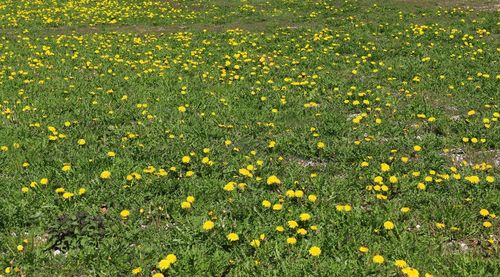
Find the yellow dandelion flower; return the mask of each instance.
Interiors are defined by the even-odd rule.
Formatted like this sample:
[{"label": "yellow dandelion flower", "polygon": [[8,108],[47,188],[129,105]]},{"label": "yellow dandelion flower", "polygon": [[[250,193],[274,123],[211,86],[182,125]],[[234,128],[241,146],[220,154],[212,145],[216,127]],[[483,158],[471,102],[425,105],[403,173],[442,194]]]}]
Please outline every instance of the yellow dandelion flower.
[{"label": "yellow dandelion flower", "polygon": [[202,230],[208,231],[212,230],[214,228],[215,224],[213,221],[209,220],[208,220],[204,222],[202,228],[204,229]]},{"label": "yellow dandelion flower", "polygon": [[280,185],[281,183],[280,179],[274,175],[267,177],[267,184],[270,185]]},{"label": "yellow dandelion flower", "polygon": [[102,179],[109,179],[111,176],[111,172],[106,170],[106,171],[101,172],[100,177]]},{"label": "yellow dandelion flower", "polygon": [[235,233],[230,233],[227,235],[227,239],[231,242],[234,242],[239,240],[239,235]]},{"label": "yellow dandelion flower", "polygon": [[174,254],[168,254],[165,259],[171,263],[172,264],[176,262],[177,260],[177,256]]},{"label": "yellow dandelion flower", "polygon": [[132,274],[135,275],[136,275],[142,272],[142,268],[141,267],[137,267],[133,269],[132,270]]},{"label": "yellow dandelion flower", "polygon": [[189,209],[193,206],[192,205],[190,202],[184,201],[181,203],[181,208],[184,209]]},{"label": "yellow dandelion flower", "polygon": [[315,257],[320,255],[321,253],[321,251],[320,247],[314,246],[313,246],[309,249],[309,253],[310,255]]},{"label": "yellow dandelion flower", "polygon": [[288,237],[286,241],[288,243],[286,244],[295,245],[297,243],[297,239],[293,237]]},{"label": "yellow dandelion flower", "polygon": [[289,228],[294,229],[294,228],[298,227],[298,223],[296,221],[292,220],[290,221],[288,221],[287,224]]},{"label": "yellow dandelion flower", "polygon": [[488,216],[489,215],[489,211],[486,209],[481,209],[479,212],[481,216]]},{"label": "yellow dandelion flower", "polygon": [[170,268],[171,266],[171,262],[166,259],[162,259],[158,264],[158,269],[162,270],[162,271]]},{"label": "yellow dandelion flower", "polygon": [[259,239],[255,239],[251,241],[250,244],[252,247],[256,248],[260,247],[260,243],[261,243]]},{"label": "yellow dandelion flower", "polygon": [[303,221],[307,221],[311,219],[311,215],[307,213],[301,213],[299,216],[300,220]]},{"label": "yellow dandelion flower", "polygon": [[383,256],[379,255],[374,255],[372,259],[373,263],[379,264],[383,264],[385,260]]},{"label": "yellow dandelion flower", "polygon": [[393,222],[391,221],[385,221],[383,225],[384,227],[384,229],[389,230],[391,230],[395,228],[395,226]]},{"label": "yellow dandelion flower", "polygon": [[399,268],[404,268],[408,266],[406,262],[407,261],[401,260],[395,260],[394,265]]},{"label": "yellow dandelion flower", "polygon": [[120,217],[123,219],[127,219],[129,217],[130,213],[130,211],[125,209],[126,210],[122,210],[120,213]]}]

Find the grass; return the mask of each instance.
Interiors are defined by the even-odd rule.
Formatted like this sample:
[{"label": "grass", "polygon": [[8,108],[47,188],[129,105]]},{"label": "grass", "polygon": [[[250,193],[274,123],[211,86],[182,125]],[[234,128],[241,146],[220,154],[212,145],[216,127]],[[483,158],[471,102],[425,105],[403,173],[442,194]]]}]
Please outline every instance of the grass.
[{"label": "grass", "polygon": [[[300,1],[296,0],[200,1],[22,1],[3,1],[0,5],[0,265],[4,276],[47,276],[206,275],[367,276],[499,276],[499,225],[497,216],[500,200],[498,177],[500,132],[499,121],[498,16],[496,1]],[[239,235],[235,242],[228,239],[230,233]]]}]

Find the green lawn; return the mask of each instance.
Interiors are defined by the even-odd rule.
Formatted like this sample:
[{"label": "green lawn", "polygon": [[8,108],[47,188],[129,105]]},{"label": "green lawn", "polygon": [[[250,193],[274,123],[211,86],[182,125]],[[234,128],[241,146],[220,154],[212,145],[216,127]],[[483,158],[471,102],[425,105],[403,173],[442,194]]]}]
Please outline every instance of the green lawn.
[{"label": "green lawn", "polygon": [[500,64],[499,1],[305,0],[149,0],[62,1],[0,0],[0,276],[468,276],[499,276],[500,204]]}]

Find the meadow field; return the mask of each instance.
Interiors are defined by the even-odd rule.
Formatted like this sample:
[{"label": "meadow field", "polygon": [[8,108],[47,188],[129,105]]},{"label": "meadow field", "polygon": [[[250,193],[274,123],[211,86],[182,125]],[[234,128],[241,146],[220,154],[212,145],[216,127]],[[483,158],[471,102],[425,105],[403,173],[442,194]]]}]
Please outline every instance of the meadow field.
[{"label": "meadow field", "polygon": [[500,276],[500,154],[500,1],[468,0],[113,0],[0,0],[0,276],[412,276]]}]

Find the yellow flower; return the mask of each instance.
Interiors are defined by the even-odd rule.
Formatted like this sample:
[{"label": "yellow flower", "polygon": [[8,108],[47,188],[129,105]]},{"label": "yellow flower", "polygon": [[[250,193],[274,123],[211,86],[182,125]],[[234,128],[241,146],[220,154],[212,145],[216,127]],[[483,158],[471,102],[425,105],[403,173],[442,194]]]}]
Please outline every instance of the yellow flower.
[{"label": "yellow flower", "polygon": [[176,262],[177,260],[177,258],[175,254],[168,254],[165,259],[171,263],[172,264]]},{"label": "yellow flower", "polygon": [[106,170],[106,171],[101,172],[100,177],[102,179],[109,179],[111,176],[111,172]]},{"label": "yellow flower", "polygon": [[223,189],[226,191],[233,191],[235,189],[234,184],[235,186],[235,182],[230,182],[226,184]]},{"label": "yellow flower", "polygon": [[479,211],[480,215],[484,216],[488,216],[489,215],[489,211],[486,209],[482,209]]},{"label": "yellow flower", "polygon": [[136,275],[142,272],[142,268],[141,267],[137,267],[133,269],[132,272],[133,275]]},{"label": "yellow flower", "polygon": [[82,146],[86,144],[86,140],[84,139],[80,139],[77,141],[78,145],[81,145]]},{"label": "yellow flower", "polygon": [[270,208],[272,204],[271,203],[271,202],[267,200],[263,200],[262,202],[262,206],[265,208]]},{"label": "yellow flower", "polygon": [[274,141],[269,141],[268,146],[268,148],[274,148],[276,144],[276,142]]},{"label": "yellow flower", "polygon": [[379,255],[375,255],[374,257],[373,255],[372,261],[377,264],[383,264],[385,260],[383,256]]},{"label": "yellow flower", "polygon": [[240,240],[239,239],[239,235],[235,233],[230,233],[227,235],[227,239],[232,242]]},{"label": "yellow flower", "polygon": [[464,179],[468,181],[472,184],[479,184],[480,180],[480,178],[479,177],[474,175],[475,176],[466,176]]},{"label": "yellow flower", "polygon": [[315,202],[317,200],[317,196],[312,194],[308,196],[308,200],[311,202]]},{"label": "yellow flower", "polygon": [[161,270],[165,270],[170,268],[171,264],[171,262],[166,259],[162,259],[158,264],[158,268]]},{"label": "yellow flower", "polygon": [[401,272],[407,276],[410,277],[418,277],[419,275],[418,269],[417,271],[416,269],[409,267],[407,267],[401,270]]},{"label": "yellow flower", "polygon": [[404,268],[408,266],[406,262],[403,260],[396,260],[394,263],[395,266],[399,268]]},{"label": "yellow flower", "polygon": [[417,152],[421,151],[422,147],[418,145],[415,145],[413,148],[414,151]]},{"label": "yellow flower", "polygon": [[382,172],[386,172],[390,170],[390,166],[386,163],[382,163],[380,166],[380,168]]},{"label": "yellow flower", "polygon": [[182,159],[182,163],[186,164],[190,163],[191,159],[189,156],[183,156]]},{"label": "yellow flower", "polygon": [[64,192],[63,194],[63,198],[65,199],[69,199],[73,197],[74,195],[74,193],[68,192]]},{"label": "yellow flower", "polygon": [[181,208],[184,209],[190,209],[192,206],[190,202],[184,201],[181,203]]},{"label": "yellow flower", "polygon": [[247,184],[245,183],[240,183],[239,182],[238,187],[240,190],[245,190],[247,188]]},{"label": "yellow flower", "polygon": [[164,274],[160,273],[156,273],[151,276],[153,277],[164,277]]},{"label": "yellow flower", "polygon": [[195,202],[195,197],[191,196],[188,196],[186,199],[187,202],[191,203],[191,204]]},{"label": "yellow flower", "polygon": [[273,210],[278,211],[282,210],[283,206],[282,204],[276,203],[278,204],[274,204],[272,208]]},{"label": "yellow flower", "polygon": [[291,245],[295,245],[297,243],[297,239],[293,237],[288,237],[286,241],[287,241],[287,243]]},{"label": "yellow flower", "polygon": [[251,177],[253,176],[251,172],[249,170],[245,168],[241,168],[240,170],[239,168],[239,173],[244,176]]},{"label": "yellow flower", "polygon": [[417,189],[421,190],[425,190],[426,189],[426,185],[423,183],[419,182],[417,185]]},{"label": "yellow flower", "polygon": [[317,144],[317,148],[320,149],[324,149],[326,147],[325,143],[321,142],[318,142]]},{"label": "yellow flower", "polygon": [[297,231],[297,234],[303,235],[303,236],[307,234],[307,230],[303,228],[299,228]]},{"label": "yellow flower", "polygon": [[403,213],[408,213],[410,210],[410,208],[408,207],[403,207],[399,210]]},{"label": "yellow flower", "polygon": [[274,175],[267,177],[267,184],[270,185],[280,185],[281,183],[280,179],[279,179]]},{"label": "yellow flower", "polygon": [[484,220],[483,225],[485,228],[488,228],[492,227],[492,223],[489,221],[485,221]]},{"label": "yellow flower", "polygon": [[290,220],[292,221],[288,221],[287,223],[289,227],[289,228],[293,229],[297,227],[298,227],[298,223],[296,221]]},{"label": "yellow flower", "polygon": [[321,254],[321,250],[320,248],[316,246],[312,246],[309,250],[309,253],[310,255],[315,257],[320,255]]},{"label": "yellow flower", "polygon": [[213,221],[209,220],[207,222],[206,220],[203,224],[203,229],[206,231],[212,230],[214,228],[215,224]]},{"label": "yellow flower", "polygon": [[130,214],[129,210],[125,210],[127,209],[123,210],[120,212],[120,216],[122,219],[126,219],[128,218]]},{"label": "yellow flower", "polygon": [[24,246],[22,245],[18,245],[17,248],[18,251],[21,252],[24,250]]},{"label": "yellow flower", "polygon": [[369,251],[368,247],[362,246],[361,246],[357,249],[362,253],[367,253]]},{"label": "yellow flower", "polygon": [[260,241],[259,239],[255,239],[251,241],[250,244],[252,247],[256,248],[260,247]]},{"label": "yellow flower", "polygon": [[384,229],[389,230],[395,229],[394,228],[395,226],[393,222],[391,221],[385,221],[383,225],[384,225]]},{"label": "yellow flower", "polygon": [[299,216],[300,220],[303,221],[308,221],[311,217],[311,215],[307,213],[301,213]]}]

